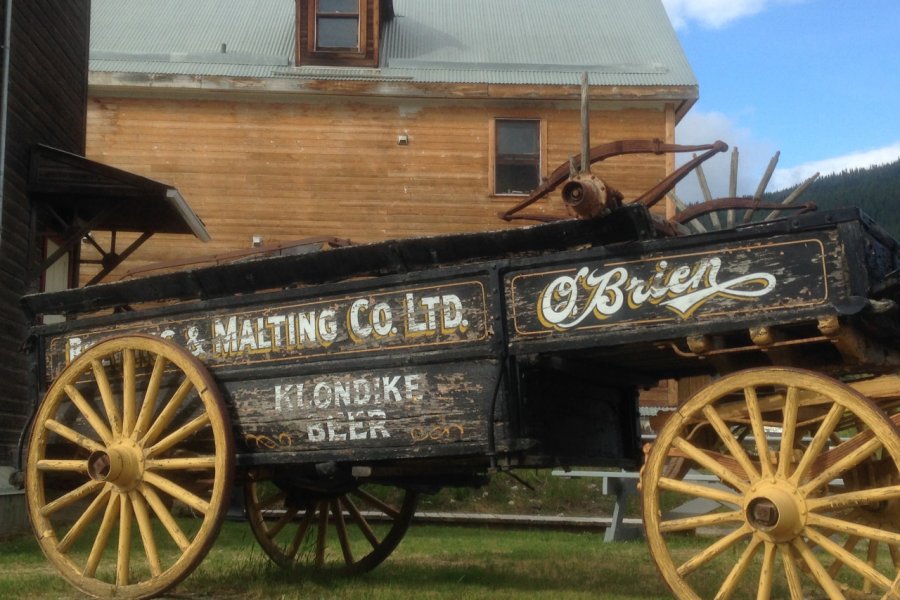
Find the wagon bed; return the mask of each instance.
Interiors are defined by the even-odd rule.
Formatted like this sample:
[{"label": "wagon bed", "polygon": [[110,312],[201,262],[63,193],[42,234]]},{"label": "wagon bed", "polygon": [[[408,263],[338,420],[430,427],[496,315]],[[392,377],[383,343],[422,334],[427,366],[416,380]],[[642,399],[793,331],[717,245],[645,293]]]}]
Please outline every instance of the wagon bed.
[{"label": "wagon bed", "polygon": [[[396,241],[238,263],[27,297],[23,305],[32,315],[64,313],[75,319],[34,328],[31,345],[36,359],[35,406],[43,396],[32,433],[29,494],[37,497],[36,527],[48,532],[45,550],[83,590],[149,596],[181,580],[207,551],[222,516],[234,468],[247,487],[250,524],[275,562],[294,563],[298,548],[274,540],[295,517],[301,524],[296,539],[334,523],[345,565],[362,571],[381,561],[399,541],[414,510],[414,495],[448,485],[477,485],[488,472],[514,467],[587,465],[639,467],[644,461],[638,429],[638,390],[665,378],[737,372],[707,387],[669,420],[647,461],[645,519],[655,559],[678,597],[698,597],[689,576],[748,535],[747,550],[718,590],[729,591],[755,559],[763,585],[777,553],[785,559],[785,592],[800,598],[804,577],[834,597],[842,567],[865,581],[846,584],[865,593],[897,585],[900,442],[897,435],[899,387],[887,376],[897,367],[897,271],[900,261],[897,243],[855,209],[815,213],[700,235],[664,238],[646,208],[632,204],[594,221],[567,221],[511,230]],[[145,552],[152,513],[160,518],[179,549],[169,561],[151,558],[145,579],[135,584],[126,572],[134,565],[120,545],[114,576],[95,574],[103,549],[86,553],[87,568],[69,565],[74,536],[56,509],[93,499],[80,513],[94,517],[108,501],[109,536],[119,514],[138,521]],[[672,560],[665,536],[702,525],[737,522],[740,527],[712,550],[679,566]],[[661,492],[708,498],[744,507],[696,522],[667,521],[658,504]],[[843,476],[836,507],[881,516],[842,529],[800,516],[838,476]],[[206,515],[199,529],[179,540],[164,500],[150,486]],[[677,462],[710,471],[736,492],[708,492],[679,480]],[[374,539],[352,496],[386,513],[395,522],[384,539]],[[395,506],[358,489],[363,482],[403,489]],[[363,558],[354,558],[345,520],[355,522],[371,546]],[[860,538],[868,539],[868,558],[883,556],[894,566],[853,561]],[[857,379],[875,405],[829,376]],[[810,548],[829,551],[837,562],[818,569]],[[836,549],[821,539],[821,529],[846,535]],[[178,395],[189,380],[198,400],[191,402]],[[316,545],[311,561],[325,563],[324,542]],[[272,524],[267,520],[272,503],[285,507]],[[813,484],[789,480],[792,472],[805,475]],[[109,471],[109,461],[122,460],[121,473]],[[188,481],[211,480],[196,491]],[[766,451],[767,430],[778,434]]]}]

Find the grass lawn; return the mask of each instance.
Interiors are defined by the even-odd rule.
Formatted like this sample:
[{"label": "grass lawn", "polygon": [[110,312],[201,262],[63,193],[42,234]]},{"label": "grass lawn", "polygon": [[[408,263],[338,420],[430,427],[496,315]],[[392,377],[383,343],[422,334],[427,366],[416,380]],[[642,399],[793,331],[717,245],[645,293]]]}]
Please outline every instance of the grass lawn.
[{"label": "grass lawn", "polygon": [[[602,533],[576,533],[537,531],[519,531],[413,525],[402,544],[386,562],[370,573],[356,578],[283,572],[271,564],[256,544],[247,524],[228,522],[224,526],[212,550],[194,573],[167,596],[172,598],[319,599],[415,600],[487,598],[496,599],[545,598],[563,599],[592,598],[640,600],[670,598],[642,542],[602,544]],[[0,543],[0,598],[59,599],[84,597],[58,576],[30,536]]]}]

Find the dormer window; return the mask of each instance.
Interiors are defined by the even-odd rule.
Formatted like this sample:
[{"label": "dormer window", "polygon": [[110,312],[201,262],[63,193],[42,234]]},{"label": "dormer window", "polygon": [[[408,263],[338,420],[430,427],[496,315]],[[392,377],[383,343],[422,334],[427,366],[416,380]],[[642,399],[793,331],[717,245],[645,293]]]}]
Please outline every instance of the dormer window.
[{"label": "dormer window", "polygon": [[296,47],[297,65],[374,67],[378,65],[380,33],[382,22],[393,17],[391,0],[296,0]]},{"label": "dormer window", "polygon": [[361,26],[364,21],[360,18],[364,8],[364,0],[315,0],[315,51],[351,51],[358,52],[360,48]]}]

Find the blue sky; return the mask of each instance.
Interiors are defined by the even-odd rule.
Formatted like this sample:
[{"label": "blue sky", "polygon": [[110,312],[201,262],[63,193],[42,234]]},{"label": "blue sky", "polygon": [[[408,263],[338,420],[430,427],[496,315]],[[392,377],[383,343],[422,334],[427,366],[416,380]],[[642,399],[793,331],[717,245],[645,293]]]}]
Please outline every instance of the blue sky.
[{"label": "blue sky", "polygon": [[[824,174],[848,168],[891,162],[900,156],[900,0],[663,0],[700,85],[700,98],[675,131],[678,143],[699,143],[721,139],[740,149],[739,194],[752,194],[774,152],[781,151],[778,167],[768,188],[771,192],[799,182],[817,171]],[[719,156],[704,166],[714,196],[726,196],[730,156]],[[684,200],[695,200],[696,188],[691,177],[689,186],[678,186]]]}]

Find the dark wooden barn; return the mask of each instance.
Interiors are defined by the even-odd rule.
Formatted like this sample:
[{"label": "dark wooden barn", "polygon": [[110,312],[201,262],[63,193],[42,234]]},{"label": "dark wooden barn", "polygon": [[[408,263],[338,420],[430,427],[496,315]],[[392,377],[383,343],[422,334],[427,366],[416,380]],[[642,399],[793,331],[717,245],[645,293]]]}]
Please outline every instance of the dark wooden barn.
[{"label": "dark wooden barn", "polygon": [[[189,233],[205,240],[209,235],[177,190],[165,184],[84,158],[85,149],[90,19],[90,0],[0,0],[0,26],[2,30],[0,85],[0,267],[0,461],[0,496],[4,501],[15,496],[6,493],[9,476],[18,469],[20,443],[35,402],[32,367],[25,354],[31,321],[20,307],[20,298],[28,292],[56,290],[77,286],[82,265],[81,246],[89,246],[101,256],[93,270],[97,282],[129,256],[154,233]],[[24,526],[24,517],[14,500],[0,506],[0,533]],[[116,233],[135,234],[128,246],[116,248]],[[106,247],[97,242],[93,234],[103,233]]]},{"label": "dark wooden barn", "polygon": [[85,138],[90,0],[26,0],[4,0],[0,6],[0,21],[4,24],[2,66],[2,100],[0,104],[0,166],[3,184],[0,200],[0,314],[4,326],[0,330],[0,425],[0,464],[9,465],[15,461],[15,451],[32,400],[29,396],[29,367],[21,348],[27,333],[27,320],[18,305],[24,292],[38,290],[42,284],[40,265],[45,251],[35,234],[49,225],[36,221],[29,192],[29,174],[33,147],[41,144],[79,155],[84,153]]}]

